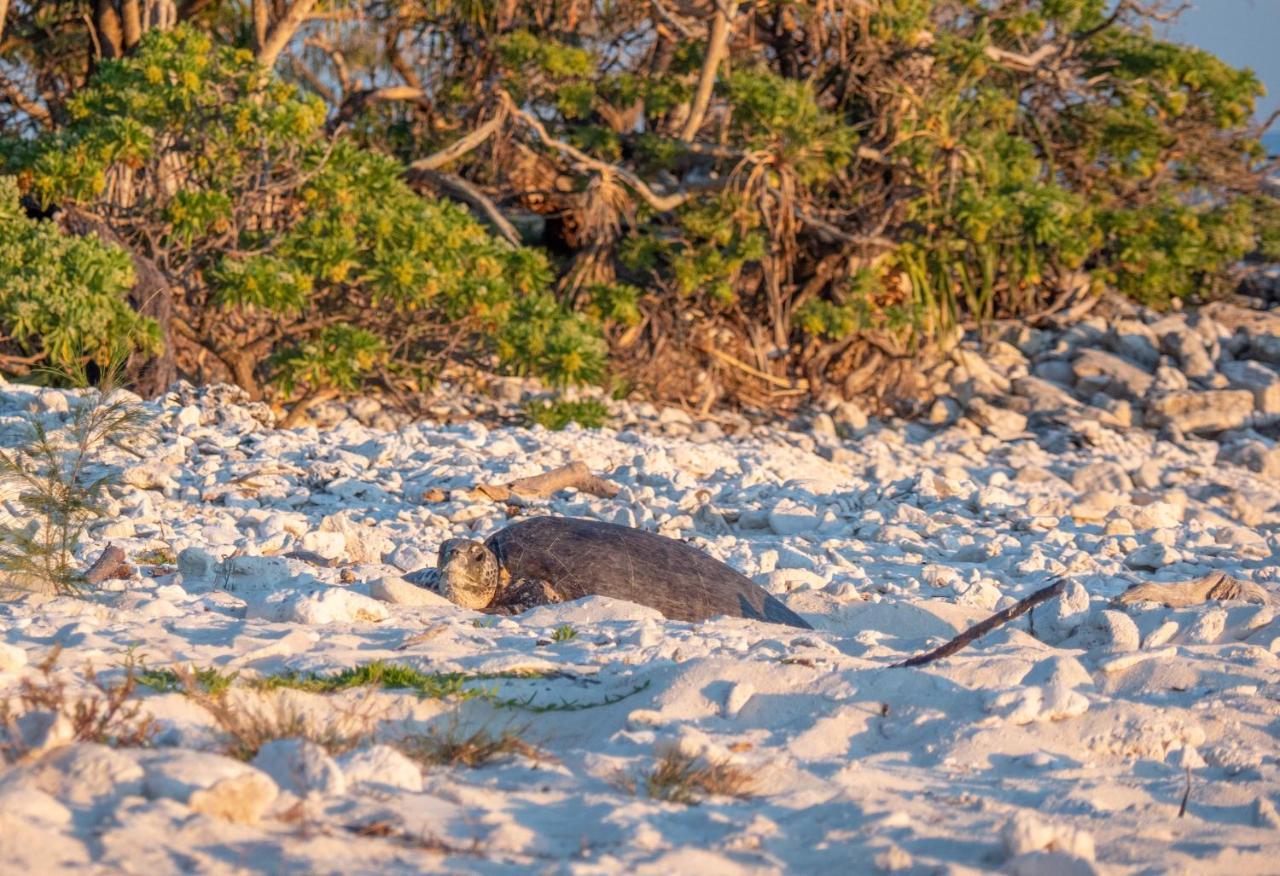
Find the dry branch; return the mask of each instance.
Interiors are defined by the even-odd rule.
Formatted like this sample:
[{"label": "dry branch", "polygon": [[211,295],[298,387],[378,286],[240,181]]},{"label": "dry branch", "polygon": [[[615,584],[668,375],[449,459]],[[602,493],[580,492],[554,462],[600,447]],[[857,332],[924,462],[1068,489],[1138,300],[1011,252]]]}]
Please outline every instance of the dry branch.
[{"label": "dry branch", "polygon": [[502,91],[501,97],[509,112],[529,127],[544,144],[566,155],[582,166],[603,174],[617,177],[658,212],[668,212],[677,208],[694,196],[692,192],[679,192],[669,195],[658,195],[643,180],[627,169],[595,159],[576,147],[551,136],[542,122],[531,114],[519,109],[509,95]]},{"label": "dry branch", "polygon": [[895,668],[904,667],[916,667],[928,664],[953,654],[990,632],[1018,617],[1040,604],[1060,594],[1065,587],[1065,579],[1060,579],[1054,583],[1033,593],[1024,599],[971,627],[936,649],[910,658],[894,665]]},{"label": "dry branch", "polygon": [[463,178],[454,174],[423,168],[409,170],[406,176],[410,182],[420,181],[437,192],[467,205],[479,214],[479,218],[504,239],[514,246],[520,246],[522,241],[519,232],[507,217],[500,211],[495,203],[481,190]]},{"label": "dry branch", "polygon": [[[427,171],[436,170],[470,152],[480,145],[499,129],[506,119],[505,105],[487,121],[457,141],[431,155],[413,162],[409,166],[410,171]],[[404,97],[396,98],[385,96],[379,99],[409,99]],[[391,91],[391,89],[384,89],[381,91]]]},{"label": "dry branch", "polygon": [[469,499],[519,503],[533,499],[544,499],[563,489],[571,488],[603,498],[613,498],[621,490],[618,485],[592,474],[583,462],[578,461],[535,476],[518,479],[502,485],[481,485],[465,493],[464,497]]},{"label": "dry branch", "polygon": [[1211,600],[1222,601],[1234,600],[1267,604],[1276,602],[1276,597],[1264,588],[1254,583],[1234,578],[1222,572],[1212,572],[1196,580],[1170,583],[1149,582],[1132,586],[1115,600],[1119,604],[1131,604],[1139,602],[1155,602],[1174,609],[1202,604]]},{"label": "dry branch", "polygon": [[316,0],[295,0],[283,17],[267,35],[258,52],[258,61],[267,68],[273,67],[280,54],[292,39],[301,25],[306,21],[315,5]]},{"label": "dry branch", "polygon": [[84,581],[91,585],[98,585],[105,581],[110,579],[131,577],[134,571],[132,566],[126,562],[125,552],[119,547],[109,544],[94,563],[83,574]]},{"label": "dry branch", "polygon": [[695,138],[706,116],[719,67],[727,55],[734,20],[738,10],[738,0],[717,0],[706,52],[693,102],[679,138],[687,143]]}]

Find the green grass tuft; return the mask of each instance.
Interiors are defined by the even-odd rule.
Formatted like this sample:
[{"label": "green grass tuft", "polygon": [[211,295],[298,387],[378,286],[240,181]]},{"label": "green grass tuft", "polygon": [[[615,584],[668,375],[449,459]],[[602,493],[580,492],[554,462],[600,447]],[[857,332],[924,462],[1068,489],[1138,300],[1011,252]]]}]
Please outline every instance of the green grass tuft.
[{"label": "green grass tuft", "polygon": [[645,778],[644,787],[650,798],[694,806],[707,796],[724,796],[742,799],[753,795],[756,780],[748,770],[724,760],[708,760],[686,754],[673,747],[663,752],[653,770]]},{"label": "green grass tuft", "polygon": [[562,430],[572,421],[585,428],[600,428],[608,422],[609,412],[605,404],[595,399],[586,399],[579,401],[529,401],[524,403],[523,412],[531,424],[540,425],[551,430]]},{"label": "green grass tuft", "polygon": [[[200,691],[215,696],[220,696],[228,690],[239,676],[239,672],[225,673],[213,667],[193,668],[191,678]],[[170,669],[141,669],[137,674],[138,683],[159,692],[183,691],[187,689],[187,679],[177,671]]]},{"label": "green grass tuft", "polygon": [[483,727],[470,733],[462,732],[455,724],[445,731],[435,731],[403,738],[395,746],[407,756],[425,765],[463,766],[474,768],[514,756],[525,757],[536,761],[544,757],[540,749],[521,738],[519,730],[508,727],[495,734]]}]

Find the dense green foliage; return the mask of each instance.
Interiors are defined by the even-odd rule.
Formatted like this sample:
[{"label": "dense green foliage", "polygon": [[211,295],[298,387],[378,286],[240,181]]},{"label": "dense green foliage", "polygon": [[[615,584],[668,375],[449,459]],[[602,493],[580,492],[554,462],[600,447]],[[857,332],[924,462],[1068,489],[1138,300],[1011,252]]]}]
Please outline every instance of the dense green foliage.
[{"label": "dense green foliage", "polygon": [[[1256,77],[1202,51],[1156,38],[1145,5],[1098,0],[892,0],[835,6],[815,0],[564,3],[547,0],[320,4],[326,19],[291,18],[289,0],[260,5],[268,30],[256,35],[245,5],[213,0],[175,5],[178,27],[141,36],[116,33],[104,11],[127,15],[127,4],[14,0],[0,81],[3,166],[45,207],[73,205],[103,217],[137,254],[154,261],[179,292],[174,337],[190,362],[211,362],[250,391],[301,399],[378,382],[412,389],[449,361],[541,375],[558,384],[600,379],[609,339],[615,369],[648,391],[690,399],[708,393],[767,403],[834,385],[853,393],[869,347],[906,350],[965,319],[1032,313],[1070,292],[1107,285],[1153,305],[1226,290],[1242,256],[1276,251],[1280,225],[1273,199],[1259,194],[1265,159],[1250,123],[1261,87]],[[256,61],[277,28],[296,28],[272,70]]]},{"label": "dense green foliage", "polygon": [[158,349],[157,326],[133,312],[127,300],[133,281],[133,266],[127,252],[89,237],[76,237],[64,234],[53,222],[29,219],[20,206],[15,180],[0,176],[0,322],[8,339],[8,355],[0,356],[0,363],[22,372],[29,363],[64,369],[73,367],[83,355],[103,365],[133,348],[152,353]]},{"label": "dense green foliage", "polygon": [[553,273],[541,253],[504,246],[454,204],[419,196],[404,183],[397,162],[324,133],[325,106],[291,85],[265,75],[249,51],[216,46],[207,35],[183,26],[171,32],[152,32],[127,59],[102,64],[92,84],[68,102],[69,122],[45,137],[10,143],[8,163],[43,205],[79,205],[105,215],[140,252],[162,265],[183,294],[179,307],[193,340],[220,359],[233,378],[255,391],[261,378],[271,377],[287,396],[329,388],[352,392],[383,368],[425,377],[420,366],[445,345],[471,355],[498,351],[502,366],[566,383],[599,378],[604,346],[585,321],[570,314],[547,292]]},{"label": "dense green foliage", "polygon": [[528,401],[523,406],[523,410],[530,423],[539,425],[551,430],[561,430],[573,422],[584,428],[600,428],[609,420],[609,409],[597,399],[585,399],[577,401],[560,400],[554,401]]}]

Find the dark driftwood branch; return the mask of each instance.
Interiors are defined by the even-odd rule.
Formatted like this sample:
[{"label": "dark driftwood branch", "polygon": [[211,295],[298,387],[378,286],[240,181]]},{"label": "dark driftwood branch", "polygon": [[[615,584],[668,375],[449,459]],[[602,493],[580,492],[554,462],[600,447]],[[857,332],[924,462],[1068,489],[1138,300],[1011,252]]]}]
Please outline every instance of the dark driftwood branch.
[{"label": "dark driftwood branch", "polygon": [[925,665],[953,654],[990,632],[1020,616],[1036,606],[1062,593],[1067,581],[1060,579],[1054,583],[1033,593],[1029,596],[964,631],[943,645],[931,651],[913,657],[894,665],[896,667],[915,667]]},{"label": "dark driftwood branch", "polygon": [[132,576],[134,568],[126,562],[125,552],[119,547],[109,544],[98,558],[83,574],[84,581],[91,585],[98,585],[107,580],[115,578],[127,578]]},{"label": "dark driftwood branch", "polygon": [[1175,608],[1201,604],[1213,600],[1220,601],[1235,600],[1268,604],[1276,602],[1276,598],[1264,588],[1254,583],[1234,578],[1216,570],[1196,580],[1170,583],[1147,582],[1133,586],[1116,598],[1115,602],[1121,605],[1147,601]]},{"label": "dark driftwood branch", "polygon": [[604,498],[613,498],[621,490],[618,485],[592,474],[584,463],[579,461],[535,476],[520,479],[501,485],[481,485],[465,494],[465,498],[507,502],[549,497],[560,490],[570,488]]}]

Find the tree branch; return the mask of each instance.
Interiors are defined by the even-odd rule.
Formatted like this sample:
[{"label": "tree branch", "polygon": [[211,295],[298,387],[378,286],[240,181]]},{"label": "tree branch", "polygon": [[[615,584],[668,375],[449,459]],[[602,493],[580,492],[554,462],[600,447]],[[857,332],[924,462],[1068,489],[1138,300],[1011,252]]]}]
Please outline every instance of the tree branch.
[{"label": "tree branch", "polygon": [[509,112],[528,126],[544,144],[568,156],[581,165],[603,174],[615,175],[658,212],[668,212],[677,208],[694,196],[692,191],[679,192],[669,195],[659,195],[637,176],[624,168],[595,159],[573,146],[550,135],[541,121],[531,114],[516,107],[511,97],[503,90],[501,97]]},{"label": "tree branch", "polygon": [[621,490],[618,485],[591,473],[585,463],[577,461],[542,474],[519,479],[500,485],[480,485],[466,493],[459,492],[460,496],[475,501],[485,499],[492,501],[524,504],[533,499],[548,498],[560,490],[570,488],[602,498],[613,498]]},{"label": "tree branch", "polygon": [[269,9],[266,0],[252,0],[252,11],[254,42],[253,42],[255,53],[261,55],[266,43],[269,26]]},{"label": "tree branch", "polygon": [[463,202],[473,209],[499,235],[514,246],[521,246],[521,238],[519,232],[486,194],[466,180],[454,174],[425,168],[411,168],[405,173],[411,182],[419,181],[450,198]]},{"label": "tree branch", "polygon": [[142,12],[140,7],[139,0],[123,0],[120,7],[125,52],[131,51],[138,44],[142,37],[143,31]]},{"label": "tree branch", "polygon": [[467,154],[479,146],[501,127],[507,116],[507,104],[505,100],[497,112],[488,120],[457,141],[431,155],[415,161],[408,166],[411,171],[434,171]]},{"label": "tree branch", "polygon": [[291,40],[299,28],[308,18],[317,0],[295,0],[284,16],[268,34],[258,52],[258,60],[265,67],[272,68],[281,53]]},{"label": "tree branch", "polygon": [[715,0],[716,11],[712,24],[707,49],[694,98],[689,114],[685,121],[680,137],[685,143],[694,139],[706,116],[719,67],[727,54],[734,21],[738,11],[738,0]]},{"label": "tree branch", "polygon": [[964,631],[943,645],[931,651],[917,655],[894,665],[894,668],[922,666],[953,654],[990,632],[1020,616],[1036,606],[1062,593],[1066,585],[1065,579],[1059,579],[1054,583],[1033,593],[1029,596]]}]

